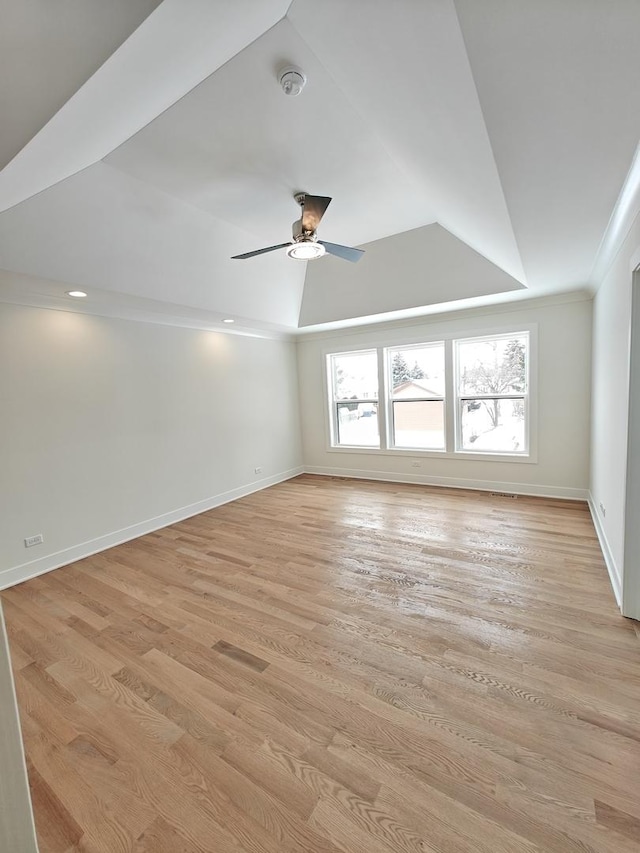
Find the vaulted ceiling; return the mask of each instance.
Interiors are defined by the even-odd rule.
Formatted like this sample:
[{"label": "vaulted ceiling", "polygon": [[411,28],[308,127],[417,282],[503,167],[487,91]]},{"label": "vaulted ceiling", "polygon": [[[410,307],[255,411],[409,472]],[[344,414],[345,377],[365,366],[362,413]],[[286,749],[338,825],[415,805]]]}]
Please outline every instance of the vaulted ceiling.
[{"label": "vaulted ceiling", "polygon": [[[635,0],[401,0],[389,4],[380,0],[233,0],[60,0],[0,0],[0,269],[0,299],[213,328],[226,316],[245,329],[290,330],[425,313],[444,305],[488,303],[589,287],[600,247],[640,137],[640,54],[633,43],[640,28],[640,4]],[[298,209],[292,195],[301,190],[334,197],[320,227],[321,238],[367,249],[358,266],[327,257],[306,264],[278,252],[241,262],[231,255],[289,240]],[[289,63],[303,67],[309,82],[300,97],[286,97],[278,86],[278,70]],[[74,285],[90,293],[80,309],[65,293]]]}]

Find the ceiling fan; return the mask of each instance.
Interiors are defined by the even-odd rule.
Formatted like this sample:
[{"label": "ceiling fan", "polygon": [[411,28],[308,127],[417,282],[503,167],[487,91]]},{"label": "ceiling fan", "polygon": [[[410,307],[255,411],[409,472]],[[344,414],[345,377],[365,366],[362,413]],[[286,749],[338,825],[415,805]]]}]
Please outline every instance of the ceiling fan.
[{"label": "ceiling fan", "polygon": [[329,197],[315,196],[303,192],[295,194],[294,198],[301,208],[301,217],[293,223],[293,236],[290,242],[280,244],[234,256],[232,259],[246,259],[287,247],[286,253],[289,257],[297,259],[312,260],[323,256],[328,253],[352,262],[357,262],[365,252],[363,250],[318,240],[316,233],[317,227],[332,199]]}]

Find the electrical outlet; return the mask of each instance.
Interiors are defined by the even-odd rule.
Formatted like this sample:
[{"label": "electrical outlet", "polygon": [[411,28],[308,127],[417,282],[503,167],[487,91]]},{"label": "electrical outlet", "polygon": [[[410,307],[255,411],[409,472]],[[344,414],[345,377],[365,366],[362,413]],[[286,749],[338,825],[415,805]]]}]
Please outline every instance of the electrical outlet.
[{"label": "electrical outlet", "polygon": [[605,507],[601,501],[599,504],[599,506],[603,517],[606,517],[606,511]]},{"label": "electrical outlet", "polygon": [[262,473],[262,467],[260,466],[258,466],[254,468],[254,472],[255,474],[259,474]]},{"label": "electrical outlet", "polygon": [[39,534],[34,536],[26,537],[24,540],[25,547],[31,547],[35,545],[42,544],[43,542],[43,535]]},{"label": "electrical outlet", "polygon": [[421,466],[421,462],[418,460],[412,460],[411,463],[411,467],[416,468],[420,468]]}]

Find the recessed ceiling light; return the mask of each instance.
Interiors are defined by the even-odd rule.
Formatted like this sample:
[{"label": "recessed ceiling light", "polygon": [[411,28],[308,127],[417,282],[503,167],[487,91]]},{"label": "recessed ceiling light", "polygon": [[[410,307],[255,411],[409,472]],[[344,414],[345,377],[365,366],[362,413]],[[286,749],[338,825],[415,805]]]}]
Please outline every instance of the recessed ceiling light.
[{"label": "recessed ceiling light", "polygon": [[286,250],[286,254],[290,257],[295,259],[312,260],[321,257],[325,254],[325,246],[318,242],[312,241],[302,241],[293,244]]},{"label": "recessed ceiling light", "polygon": [[225,318],[222,322],[227,324],[231,324],[235,322],[234,319],[229,318]]},{"label": "recessed ceiling light", "polygon": [[74,290],[66,292],[70,297],[79,298],[83,298],[87,296],[87,293],[83,291],[77,290]]}]

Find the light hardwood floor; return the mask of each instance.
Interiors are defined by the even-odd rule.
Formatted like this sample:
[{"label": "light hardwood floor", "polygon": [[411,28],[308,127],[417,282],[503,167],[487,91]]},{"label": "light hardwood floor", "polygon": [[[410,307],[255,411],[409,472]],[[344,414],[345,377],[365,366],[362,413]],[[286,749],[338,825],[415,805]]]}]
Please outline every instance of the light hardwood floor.
[{"label": "light hardwood floor", "polygon": [[640,644],[637,626],[618,614],[586,504],[531,498],[509,498],[415,486],[303,476],[22,584],[2,594],[10,639],[41,853],[290,853],[556,853],[638,853],[640,849]]}]

